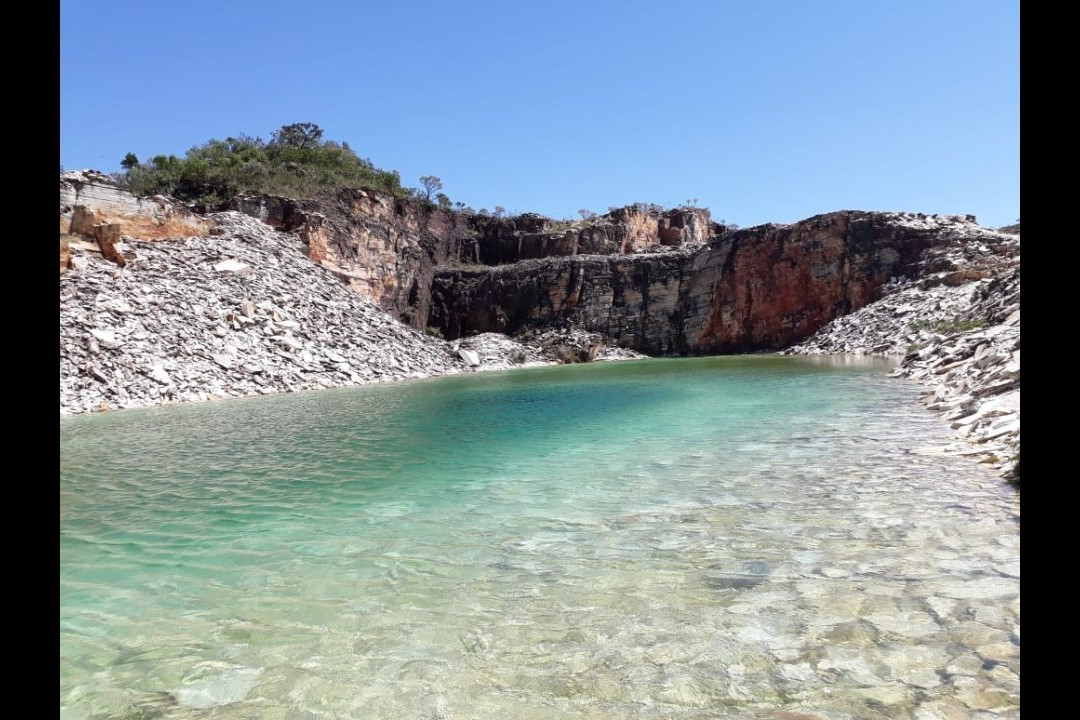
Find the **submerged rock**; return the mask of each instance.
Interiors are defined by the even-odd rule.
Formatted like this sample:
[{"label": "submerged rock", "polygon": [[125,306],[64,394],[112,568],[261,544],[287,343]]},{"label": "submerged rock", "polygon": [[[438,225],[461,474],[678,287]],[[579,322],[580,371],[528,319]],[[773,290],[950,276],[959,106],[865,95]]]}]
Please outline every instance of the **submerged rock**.
[{"label": "submerged rock", "polygon": [[194,709],[204,709],[236,703],[244,699],[257,683],[262,670],[257,668],[245,667],[235,667],[223,670],[192,681],[176,691],[175,696],[181,705]]}]

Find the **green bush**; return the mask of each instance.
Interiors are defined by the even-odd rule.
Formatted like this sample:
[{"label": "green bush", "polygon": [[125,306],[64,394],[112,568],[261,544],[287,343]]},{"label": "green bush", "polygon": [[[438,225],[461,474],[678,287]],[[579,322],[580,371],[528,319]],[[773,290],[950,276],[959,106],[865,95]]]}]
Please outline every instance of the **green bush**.
[{"label": "green bush", "polygon": [[127,154],[122,164],[126,171],[124,178],[129,189],[140,195],[169,194],[185,201],[215,205],[224,203],[241,192],[250,191],[301,198],[310,197],[323,191],[346,187],[364,187],[386,191],[404,199],[411,194],[402,186],[398,172],[378,169],[368,160],[360,158],[347,144],[321,140],[323,132],[316,124],[296,123],[275,131],[270,142],[243,135],[222,140],[214,139],[188,150],[184,157],[157,155],[147,163],[138,163],[133,154]]}]

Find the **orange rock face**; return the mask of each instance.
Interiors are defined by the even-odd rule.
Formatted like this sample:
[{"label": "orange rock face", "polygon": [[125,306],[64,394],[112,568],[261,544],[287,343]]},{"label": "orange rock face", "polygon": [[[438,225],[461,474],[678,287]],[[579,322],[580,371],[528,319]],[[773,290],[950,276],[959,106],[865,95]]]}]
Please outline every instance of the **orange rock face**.
[{"label": "orange rock face", "polygon": [[899,251],[888,233],[867,241],[862,248],[853,238],[850,214],[834,213],[786,228],[770,230],[754,235],[738,233],[717,282],[706,322],[694,345],[701,349],[749,349],[782,347],[808,336],[832,319],[868,303],[876,290],[898,271]]},{"label": "orange rock face", "polygon": [[104,258],[114,263],[120,267],[125,267],[127,263],[126,259],[115,246],[120,242],[121,236],[121,224],[117,223],[102,223],[94,226],[95,238]]},{"label": "orange rock face", "polygon": [[176,214],[169,212],[158,214],[132,214],[113,212],[103,209],[93,209],[80,205],[74,208],[70,222],[70,232],[88,237],[96,237],[95,226],[103,225],[116,226],[117,240],[121,236],[127,236],[141,240],[160,240],[194,236],[203,236],[208,234],[212,223],[202,218],[188,214]]}]

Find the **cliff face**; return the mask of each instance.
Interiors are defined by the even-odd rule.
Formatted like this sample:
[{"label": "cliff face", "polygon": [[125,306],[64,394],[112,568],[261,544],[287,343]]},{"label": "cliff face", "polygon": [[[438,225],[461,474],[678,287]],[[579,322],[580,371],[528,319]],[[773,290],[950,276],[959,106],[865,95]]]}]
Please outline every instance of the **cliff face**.
[{"label": "cliff face", "polygon": [[[346,189],[303,203],[281,197],[249,195],[233,199],[232,208],[301,237],[310,259],[333,273],[361,296],[417,329],[435,326],[451,339],[487,332],[511,333],[573,326],[605,335],[622,346],[650,354],[707,354],[779,349],[807,338],[831,320],[871,303],[890,279],[953,270],[942,282],[961,284],[984,277],[976,270],[954,268],[943,254],[928,251],[983,240],[991,246],[1005,236],[976,225],[973,218],[845,211],[820,215],[798,223],[732,230],[711,222],[708,210],[693,208],[663,211],[654,206],[634,205],[580,221],[555,221],[533,214],[505,217],[459,213],[369,190]],[[201,221],[163,198],[137,199],[109,185],[106,178],[86,173],[61,176],[61,226],[97,239],[103,254],[122,265],[125,258],[110,249],[125,235],[148,240],[182,228],[194,231]],[[61,270],[70,262],[61,248]]]},{"label": "cliff face", "polygon": [[311,259],[334,273],[361,295],[419,330],[436,323],[432,315],[432,286],[437,270],[446,267],[507,265],[530,259],[587,255],[614,255],[702,245],[721,228],[711,221],[708,209],[690,208],[660,212],[641,206],[626,207],[584,222],[555,221],[533,214],[505,217],[464,214],[401,199],[377,191],[349,189],[315,201],[299,202],[280,197],[251,195],[236,198],[230,208],[258,218],[275,227],[297,233],[308,246]]},{"label": "cliff face", "polygon": [[660,211],[636,205],[614,210],[607,214],[584,221],[555,221],[536,214],[526,214],[505,218],[475,216],[470,223],[475,235],[463,249],[462,262],[489,265],[504,265],[530,259],[583,255],[620,255],[649,252],[665,249],[702,245],[721,228],[712,222],[708,209],[690,208]]},{"label": "cliff face", "polygon": [[427,327],[431,282],[435,266],[458,258],[463,237],[472,236],[464,215],[400,200],[388,194],[357,189],[340,191],[322,200],[301,203],[285,198],[261,196],[242,196],[233,201],[232,208],[258,218],[275,227],[296,233],[307,246],[310,258],[339,277],[362,297],[376,304],[399,319],[419,329]]},{"label": "cliff face", "polygon": [[651,354],[708,354],[780,348],[807,337],[830,320],[871,302],[877,289],[894,277],[918,275],[924,251],[988,233],[965,218],[927,219],[923,216],[888,213],[838,212],[814,217],[791,226],[765,226],[723,234],[699,249],[644,255],[547,259],[488,269],[439,269],[434,276],[432,322],[451,338],[479,331],[516,332],[525,328],[573,323],[610,336],[624,346]]},{"label": "cliff face", "polygon": [[965,238],[999,236],[976,225],[973,218],[845,211],[817,216],[790,226],[767,225],[735,232],[712,222],[707,210],[689,207],[665,212],[638,204],[583,221],[555,221],[532,214],[500,218],[456,213],[370,191],[350,190],[302,207],[285,199],[242,199],[235,208],[297,233],[308,245],[310,257],[345,280],[360,294],[416,328],[436,326],[450,339],[486,332],[507,333],[572,325],[603,334],[623,346],[651,354],[705,354],[780,349],[810,336],[828,322],[873,301],[880,287],[896,276],[913,277],[926,270],[919,264],[929,249],[965,242]]}]

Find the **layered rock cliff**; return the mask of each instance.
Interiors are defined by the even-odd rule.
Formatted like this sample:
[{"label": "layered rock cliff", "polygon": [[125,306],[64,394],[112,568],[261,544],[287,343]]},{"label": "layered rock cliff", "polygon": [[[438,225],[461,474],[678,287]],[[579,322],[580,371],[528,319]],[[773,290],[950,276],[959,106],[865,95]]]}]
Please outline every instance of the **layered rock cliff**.
[{"label": "layered rock cliff", "polygon": [[61,173],[59,183],[60,223],[60,235],[75,234],[93,237],[105,236],[114,242],[124,235],[150,240],[206,234],[211,225],[206,220],[192,213],[172,199],[162,196],[139,198],[120,188],[106,175],[92,170]]},{"label": "layered rock cliff", "polygon": [[688,208],[666,211],[638,204],[583,221],[555,221],[532,214],[503,218],[458,213],[372,191],[344,190],[322,199],[301,204],[282,198],[247,196],[234,200],[234,208],[299,235],[307,244],[310,257],[343,279],[360,294],[415,328],[437,327],[449,339],[487,332],[511,333],[577,326],[604,335],[619,345],[650,354],[709,354],[780,349],[810,336],[828,322],[879,298],[882,286],[898,277],[916,277],[927,271],[927,251],[975,242],[997,247],[1002,235],[978,226],[972,217],[844,211],[820,215],[792,225],[768,225],[736,231],[712,222],[707,209]]},{"label": "layered rock cliff", "polygon": [[975,242],[997,245],[1003,236],[979,227],[972,218],[846,211],[817,216],[793,225],[770,225],[720,234],[703,247],[686,247],[670,252],[626,256],[551,258],[492,268],[440,269],[435,273],[431,322],[452,338],[478,331],[516,332],[525,328],[577,324],[609,336],[622,345],[650,354],[709,354],[779,349],[805,338],[831,320],[874,301],[882,287],[894,278],[921,275],[927,250]]}]

